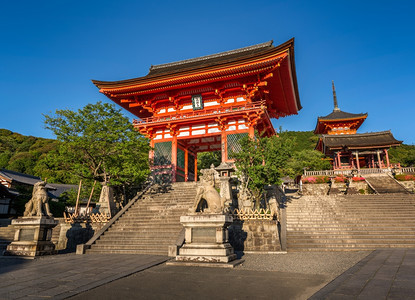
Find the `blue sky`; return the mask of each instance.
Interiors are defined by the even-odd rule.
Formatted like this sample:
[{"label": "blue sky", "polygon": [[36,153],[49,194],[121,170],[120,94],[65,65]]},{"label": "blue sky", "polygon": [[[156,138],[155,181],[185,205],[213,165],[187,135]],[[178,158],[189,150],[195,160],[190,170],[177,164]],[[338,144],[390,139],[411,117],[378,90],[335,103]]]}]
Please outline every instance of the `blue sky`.
[{"label": "blue sky", "polygon": [[415,12],[415,1],[262,1],[115,1],[78,1],[55,0],[51,1],[2,1],[0,16],[0,127],[24,134],[52,138],[52,133],[44,129],[43,114],[51,114],[57,109],[78,109],[89,103],[108,101],[91,82],[91,79],[104,80],[120,80],[147,75],[150,65],[164,63],[221,52],[273,40],[276,45],[294,37],[296,65],[302,109],[298,115],[273,121],[275,128],[281,126],[285,130],[313,130],[318,116],[328,115],[333,109],[331,81],[335,81],[340,110],[355,113],[369,113],[368,117],[358,132],[391,130],[396,138],[408,144],[415,144],[414,123],[415,113],[415,27],[413,19]]}]

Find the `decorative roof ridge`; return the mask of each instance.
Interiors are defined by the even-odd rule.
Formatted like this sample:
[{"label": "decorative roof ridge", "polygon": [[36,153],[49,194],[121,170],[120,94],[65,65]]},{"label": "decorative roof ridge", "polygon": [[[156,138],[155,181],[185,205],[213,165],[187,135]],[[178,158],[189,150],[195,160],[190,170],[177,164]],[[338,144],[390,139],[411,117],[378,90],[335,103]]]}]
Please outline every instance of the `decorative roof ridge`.
[{"label": "decorative roof ridge", "polygon": [[[358,118],[359,116],[361,117],[366,115],[367,117],[368,113],[367,112],[365,113],[351,113],[343,111],[339,109],[338,110],[334,110],[329,114],[325,116],[319,116],[316,118],[320,119],[324,119],[331,115],[331,114],[336,113],[343,113],[351,115],[354,115],[346,118],[347,119]],[[334,119],[330,119],[328,120],[332,120]]]},{"label": "decorative roof ridge", "polygon": [[339,134],[335,135],[331,134],[323,134],[320,136],[325,137],[337,137],[335,138],[341,137],[348,138],[355,136],[372,136],[384,134],[392,134],[391,131],[392,130],[384,130],[386,131],[372,132],[361,133],[349,134]]},{"label": "decorative roof ridge", "polygon": [[176,66],[185,64],[195,62],[201,61],[214,58],[225,56],[233,54],[240,53],[248,51],[267,47],[272,46],[273,42],[273,40],[267,42],[250,46],[228,51],[218,53],[199,57],[184,60],[168,63],[156,65],[151,65],[150,70],[148,71],[156,70],[168,67]]}]

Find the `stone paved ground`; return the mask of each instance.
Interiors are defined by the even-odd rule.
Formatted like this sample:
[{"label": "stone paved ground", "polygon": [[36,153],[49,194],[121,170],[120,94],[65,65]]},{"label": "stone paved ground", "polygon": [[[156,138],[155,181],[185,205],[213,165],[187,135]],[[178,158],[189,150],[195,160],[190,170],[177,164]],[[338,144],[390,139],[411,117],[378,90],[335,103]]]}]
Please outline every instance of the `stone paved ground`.
[{"label": "stone paved ground", "polygon": [[162,264],[167,258],[158,256],[142,255],[89,255],[77,256],[72,254],[51,256],[33,260],[0,258],[0,299],[60,299],[73,296],[73,299],[231,299],[320,299],[415,299],[415,249],[382,249],[384,250],[353,252],[294,252],[286,254],[246,254],[244,264],[234,269],[226,269],[195,267],[169,266]]},{"label": "stone paved ground", "polygon": [[72,299],[223,299],[306,299],[343,272],[371,253],[369,250],[359,252],[310,252],[279,254],[247,254],[243,256],[244,264],[233,269],[223,269],[196,267],[184,267],[160,265],[155,267],[78,295]]},{"label": "stone paved ground", "polygon": [[4,257],[0,257],[0,299],[45,299],[49,298],[58,299],[62,299],[110,282],[143,270],[166,261],[168,257],[149,255],[84,255],[67,254],[63,255],[46,256],[33,260]]},{"label": "stone paved ground", "polygon": [[377,250],[338,277],[318,292],[311,298],[312,300],[323,299],[391,299],[415,299],[415,249],[390,249],[386,250]]}]

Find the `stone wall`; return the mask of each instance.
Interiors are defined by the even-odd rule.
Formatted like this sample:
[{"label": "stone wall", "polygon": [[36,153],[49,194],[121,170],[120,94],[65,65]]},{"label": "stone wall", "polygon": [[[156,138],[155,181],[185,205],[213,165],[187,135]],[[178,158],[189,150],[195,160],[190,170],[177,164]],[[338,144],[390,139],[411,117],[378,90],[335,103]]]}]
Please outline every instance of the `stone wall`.
[{"label": "stone wall", "polygon": [[398,181],[400,184],[404,186],[407,190],[411,192],[415,192],[415,181]]},{"label": "stone wall", "polygon": [[56,244],[56,250],[64,252],[75,252],[77,245],[86,243],[93,235],[105,225],[105,223],[75,223],[71,224],[65,222],[63,218],[59,219],[60,223],[54,230],[52,241]]},{"label": "stone wall", "polygon": [[302,187],[302,191],[303,195],[327,195],[329,190],[329,185],[328,183],[324,183],[322,184],[303,184]]},{"label": "stone wall", "polygon": [[366,182],[367,181],[355,181],[357,182],[352,181],[349,186],[349,194],[361,194],[360,190],[361,191],[364,191],[364,194],[368,194],[372,191],[371,190]]},{"label": "stone wall", "polygon": [[[302,184],[303,195],[325,195],[329,192],[330,186],[328,183],[324,183],[320,184]],[[352,181],[349,186],[348,194],[360,194],[359,190],[364,190],[365,195],[370,193],[368,185],[365,181],[358,181],[354,182]],[[332,192],[336,193],[343,194],[346,189],[346,183],[333,183]]]},{"label": "stone wall", "polygon": [[281,251],[280,238],[278,226],[276,220],[246,220],[242,221],[236,220],[229,228],[229,241],[236,251],[270,252]]}]

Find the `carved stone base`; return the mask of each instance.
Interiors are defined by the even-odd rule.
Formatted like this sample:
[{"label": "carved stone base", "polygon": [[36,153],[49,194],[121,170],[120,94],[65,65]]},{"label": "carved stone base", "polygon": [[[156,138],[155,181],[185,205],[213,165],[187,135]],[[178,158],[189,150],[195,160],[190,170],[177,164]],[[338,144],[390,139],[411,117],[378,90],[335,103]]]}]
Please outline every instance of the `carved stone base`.
[{"label": "carved stone base", "polygon": [[227,263],[237,258],[232,247],[228,241],[228,232],[227,227],[232,224],[233,218],[230,216],[222,214],[202,214],[200,215],[181,216],[180,221],[185,228],[185,242],[184,246],[180,248],[179,253],[176,257],[176,261],[181,262],[192,262],[215,263]]},{"label": "carved stone base", "polygon": [[55,254],[55,245],[51,242],[52,230],[59,222],[52,217],[47,217],[44,216],[40,217],[23,217],[12,221],[12,225],[14,225],[15,231],[14,241],[9,245],[8,245],[4,255],[26,256],[33,257],[37,256]]}]

